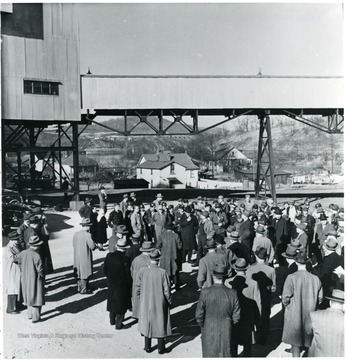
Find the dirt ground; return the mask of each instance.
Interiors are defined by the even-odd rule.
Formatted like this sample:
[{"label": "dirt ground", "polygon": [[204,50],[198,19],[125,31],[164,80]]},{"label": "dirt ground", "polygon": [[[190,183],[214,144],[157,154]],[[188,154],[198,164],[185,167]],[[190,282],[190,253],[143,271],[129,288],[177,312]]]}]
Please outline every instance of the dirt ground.
[{"label": "dirt ground", "polygon": [[[10,359],[19,358],[155,358],[159,357],[174,358],[202,358],[200,330],[195,321],[194,313],[199,295],[196,284],[197,268],[193,268],[188,264],[184,264],[181,279],[184,285],[180,291],[173,293],[173,300],[171,308],[171,318],[173,335],[166,340],[167,348],[172,352],[159,356],[156,347],[149,355],[143,350],[144,340],[137,329],[137,325],[128,311],[125,323],[131,325],[129,329],[116,331],[114,326],[110,326],[106,304],[107,285],[102,268],[107,251],[95,250],[93,254],[94,264],[94,274],[91,284],[94,293],[90,295],[77,294],[76,283],[72,273],[73,253],[72,241],[74,233],[80,229],[80,218],[77,212],[65,211],[47,213],[47,220],[51,237],[49,242],[55,271],[46,278],[46,304],[42,310],[42,321],[34,324],[26,318],[26,310],[17,315],[3,314],[3,356]],[[283,321],[280,300],[276,295],[273,302],[269,340],[267,346],[253,345],[253,357],[289,357],[292,355],[284,350],[290,347],[281,342]],[[3,309],[6,309],[6,295],[3,294]],[[328,203],[343,199],[324,199]],[[6,284],[6,279],[4,279],[4,289]],[[152,345],[157,345],[155,339]],[[3,246],[7,245],[5,240]]]}]

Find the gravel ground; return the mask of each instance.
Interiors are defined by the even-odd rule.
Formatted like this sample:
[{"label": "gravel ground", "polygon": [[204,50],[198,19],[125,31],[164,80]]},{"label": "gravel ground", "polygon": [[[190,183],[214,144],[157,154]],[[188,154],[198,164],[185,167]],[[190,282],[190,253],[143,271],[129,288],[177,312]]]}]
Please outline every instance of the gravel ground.
[{"label": "gravel ground", "polygon": [[[94,274],[91,284],[94,291],[93,295],[81,295],[77,293],[75,280],[72,274],[73,251],[72,242],[73,234],[80,229],[80,218],[77,212],[69,211],[47,213],[47,221],[51,237],[49,242],[55,271],[46,278],[46,304],[42,310],[42,321],[34,324],[26,318],[26,311],[22,311],[19,315],[3,314],[3,330],[4,358],[15,358],[153,358],[157,357],[176,358],[202,358],[201,347],[200,330],[194,319],[195,309],[199,294],[196,283],[197,268],[193,269],[190,265],[185,263],[181,275],[181,280],[185,284],[179,292],[173,292],[173,303],[171,309],[171,320],[174,334],[166,342],[171,352],[164,355],[158,355],[156,348],[149,354],[143,351],[144,340],[138,331],[129,311],[126,315],[125,324],[132,325],[129,329],[117,331],[109,324],[108,313],[106,309],[106,298],[107,286],[102,269],[104,259],[107,253],[97,250],[93,253],[94,265]],[[289,353],[284,350],[290,346],[281,343],[282,323],[282,315],[280,303],[278,298],[274,298],[274,304],[272,309],[271,326],[268,346],[253,345],[253,357],[291,357]],[[340,199],[324,199],[328,204]],[[4,309],[6,307],[6,294],[3,298]],[[152,345],[157,345],[155,340]],[[3,246],[7,245],[4,240]]]}]

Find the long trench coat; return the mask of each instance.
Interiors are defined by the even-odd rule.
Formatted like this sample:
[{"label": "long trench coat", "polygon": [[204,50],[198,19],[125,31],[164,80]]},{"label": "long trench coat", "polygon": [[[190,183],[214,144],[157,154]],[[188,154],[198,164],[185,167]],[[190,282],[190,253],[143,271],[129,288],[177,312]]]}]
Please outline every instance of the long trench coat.
[{"label": "long trench coat", "polygon": [[178,250],[182,248],[182,243],[177,233],[170,230],[164,230],[164,231],[159,238],[157,246],[161,251],[160,267],[165,270],[168,274],[170,276],[176,275],[179,268],[178,265]]},{"label": "long trench coat", "polygon": [[73,266],[74,272],[78,279],[86,280],[92,275],[93,271],[93,263],[92,252],[96,247],[96,245],[91,238],[91,234],[84,230],[82,230],[74,234],[73,240],[74,256],[74,262]]},{"label": "long trench coat", "polygon": [[148,267],[150,263],[149,256],[143,253],[142,254],[138,256],[132,261],[131,265],[132,287],[132,300],[133,310],[132,317],[138,319],[139,315],[140,305],[140,296],[137,294],[136,289],[136,284],[137,278],[139,271],[142,267]]},{"label": "long trench coat", "polygon": [[117,314],[125,314],[127,310],[131,308],[131,295],[132,283],[130,271],[130,259],[124,255],[125,253],[118,251],[107,254],[104,264],[104,273],[107,278],[108,284],[107,311]]},{"label": "long trench coat", "polygon": [[169,304],[171,303],[170,282],[167,272],[154,264],[150,264],[150,266],[141,268],[138,275],[136,285],[136,291],[140,298],[140,307],[138,329],[141,334],[149,338],[164,338],[172,334]]},{"label": "long trench coat", "polygon": [[215,284],[210,287],[202,289],[196,310],[195,316],[198,324],[201,328],[202,348],[203,357],[232,357],[232,341],[234,326],[240,319],[240,307],[236,291],[226,287],[222,284]]},{"label": "long trench coat", "polygon": [[23,301],[26,306],[41,306],[45,304],[44,293],[44,274],[42,261],[40,256],[38,252],[31,248],[30,248],[21,252],[18,257],[18,262],[21,272],[21,285],[23,297]]},{"label": "long trench coat", "polygon": [[188,223],[187,218],[187,216],[184,212],[180,218],[179,223],[181,230],[181,237],[183,245],[183,250],[197,250],[196,235],[197,233],[199,228],[199,224],[197,219],[195,215],[191,215],[191,219]]},{"label": "long trench coat", "polygon": [[18,301],[20,296],[20,287],[21,289],[20,280],[20,269],[18,263],[18,258],[20,250],[14,245],[10,243],[6,246],[5,253],[6,258],[5,263],[5,274],[7,281],[6,293],[9,295],[17,295]]},{"label": "long trench coat", "polygon": [[289,275],[286,279],[282,295],[282,302],[285,307],[284,318],[284,323],[282,341],[285,343],[296,346],[310,346],[312,338],[312,335],[305,332],[305,323],[310,313],[311,312],[316,310],[318,305],[323,299],[322,285],[318,277],[309,273],[305,270],[299,270],[294,273]]}]

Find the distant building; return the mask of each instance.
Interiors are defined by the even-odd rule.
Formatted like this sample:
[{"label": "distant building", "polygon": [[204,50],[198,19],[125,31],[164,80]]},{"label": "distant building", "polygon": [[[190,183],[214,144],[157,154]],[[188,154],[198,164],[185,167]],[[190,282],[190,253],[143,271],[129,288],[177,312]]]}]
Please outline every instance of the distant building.
[{"label": "distant building", "polygon": [[[255,181],[257,171],[255,166],[255,170],[251,169],[234,169],[235,177],[238,180],[246,180]],[[283,184],[287,184],[291,176],[291,173],[283,170],[278,169],[274,169],[274,173],[275,183],[278,184],[282,183]]]},{"label": "distant building", "polygon": [[[93,173],[93,174],[99,171],[99,164],[94,160],[90,158],[83,154],[79,154],[79,173],[84,172],[89,173]],[[71,155],[62,160],[62,163],[65,170],[69,176],[73,176],[73,156]]]},{"label": "distant building", "polygon": [[195,164],[187,153],[179,153],[175,154],[168,152],[161,152],[157,154],[143,154],[139,159],[136,172],[137,179],[143,179],[149,182],[151,188],[155,187],[174,188],[181,188],[192,187],[196,188],[198,184],[198,175],[199,167]]},{"label": "distant building", "polygon": [[225,172],[229,173],[236,169],[249,169],[252,165],[252,159],[246,156],[243,152],[236,148],[226,143],[222,143],[219,147],[214,156],[215,160],[215,173],[221,172]]}]

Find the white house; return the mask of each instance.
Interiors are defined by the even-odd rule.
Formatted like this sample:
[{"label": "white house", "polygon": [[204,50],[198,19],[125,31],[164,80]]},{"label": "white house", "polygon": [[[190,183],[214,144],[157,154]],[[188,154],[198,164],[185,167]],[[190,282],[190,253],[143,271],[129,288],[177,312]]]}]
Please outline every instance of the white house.
[{"label": "white house", "polygon": [[155,154],[143,154],[139,160],[136,171],[137,179],[144,179],[149,182],[151,188],[156,187],[176,188],[197,187],[198,183],[198,174],[199,168],[192,160],[187,153],[181,153],[175,154],[166,152]]}]

